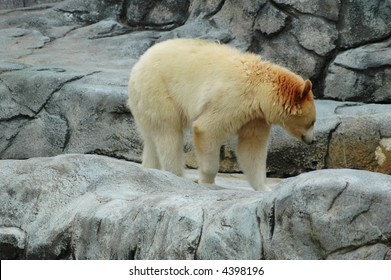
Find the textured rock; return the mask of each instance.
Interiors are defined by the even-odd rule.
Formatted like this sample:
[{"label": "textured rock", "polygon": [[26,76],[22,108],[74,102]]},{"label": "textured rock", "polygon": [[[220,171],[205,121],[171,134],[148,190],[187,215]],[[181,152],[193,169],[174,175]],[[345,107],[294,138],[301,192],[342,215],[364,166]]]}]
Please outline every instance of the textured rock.
[{"label": "textured rock", "polygon": [[265,4],[267,0],[245,0],[240,2],[232,0],[226,0],[221,8],[221,10],[212,17],[211,16],[211,21],[217,25],[221,29],[230,31],[235,39],[235,41],[231,44],[243,50],[247,50],[250,46],[252,35],[252,30],[256,17],[261,9]]},{"label": "textured rock", "polygon": [[50,39],[42,34],[36,30],[31,30],[20,28],[10,28],[2,30],[2,39],[0,42],[0,56],[11,56],[8,58],[19,58],[27,55],[32,54],[33,50],[36,49],[42,48]]},{"label": "textured rock", "polygon": [[[304,78],[312,78],[317,96],[343,101],[390,103],[389,29],[383,27],[388,26],[386,2],[366,3],[334,0],[320,1],[287,0],[231,1],[151,1],[94,1],[69,0],[28,8],[0,11],[0,158],[28,158],[36,156],[51,156],[64,153],[96,153],[140,162],[141,144],[131,116],[125,106],[127,81],[131,67],[141,54],[157,42],[176,37],[198,37],[227,43],[242,49],[258,52],[264,57],[302,74]],[[361,168],[390,173],[387,145],[389,136],[388,105],[379,105],[379,109],[371,109],[362,126],[357,126],[355,116],[335,113],[336,109],[345,106],[346,102],[336,103],[320,100],[317,127],[318,142],[312,146],[304,146],[277,128],[273,129],[268,162],[268,173],[277,176],[291,176],[305,171],[336,166]],[[235,142],[234,138],[221,149],[221,171],[228,172],[239,171],[234,152]],[[363,31],[374,30],[374,36],[365,37],[359,32],[345,33],[354,24],[353,20],[364,13],[364,23],[369,15],[380,15],[374,21],[384,21],[384,25],[375,26],[369,22]],[[360,160],[370,165],[352,163],[356,157],[343,161],[341,143],[353,150],[348,154],[371,155]],[[362,135],[370,145],[346,144],[343,138],[353,139],[353,135]],[[189,139],[186,146],[188,166],[196,166]],[[349,133],[339,133],[346,128]],[[380,127],[384,133],[377,132]]]},{"label": "textured rock", "polygon": [[[234,1],[161,1],[157,3],[150,1],[119,1],[69,0],[58,3],[42,6],[33,10],[4,12],[0,20],[0,26],[13,27],[28,29],[36,28],[38,32],[52,40],[66,36],[82,26],[102,22],[95,27],[100,29],[95,35],[87,34],[76,44],[80,50],[96,49],[96,45],[106,44],[104,48],[98,48],[103,53],[112,46],[117,46],[116,50],[125,50],[124,55],[129,54],[137,58],[147,47],[151,46],[154,42],[176,37],[200,37],[228,43],[241,49],[254,51],[303,75],[312,78],[315,84],[323,84],[323,74],[333,51],[362,45],[376,41],[382,41],[390,36],[389,1],[352,1],[331,0],[323,1],[284,0]],[[142,40],[135,34],[135,30],[150,31]],[[114,40],[113,37],[130,33],[129,40]],[[56,1],[24,1],[25,5]],[[97,61],[97,57],[91,55],[95,50],[88,56],[82,57],[82,61],[88,61],[90,57]],[[104,38],[112,39],[100,42],[91,39]],[[83,42],[87,36],[91,45]],[[119,54],[113,53],[111,57],[116,58]],[[66,46],[68,42],[61,42],[61,46]],[[384,78],[376,76],[376,82]],[[322,92],[314,92],[319,96],[323,96]],[[389,84],[388,79],[384,84]]]},{"label": "textured rock", "polygon": [[389,123],[391,116],[391,112],[388,105],[368,105],[350,104],[350,106],[342,106],[336,110],[336,113],[341,116],[343,120],[339,126],[334,130],[330,141],[329,152],[326,165],[330,168],[341,168],[346,167],[358,169],[365,169],[390,174],[391,160],[389,151],[388,140],[391,136],[391,127]]},{"label": "textured rock", "polygon": [[44,4],[48,3],[59,2],[63,0],[22,0],[24,1],[18,0],[2,0],[0,4],[0,9],[12,9],[17,8],[28,7],[33,6],[39,4]]},{"label": "textured rock", "polygon": [[[267,197],[269,211],[260,216],[262,220],[268,219],[269,228],[261,224],[261,233],[264,239],[266,258],[279,259],[390,259],[391,255],[390,244],[390,218],[382,219],[388,215],[388,209],[390,205],[389,196],[391,184],[391,176],[368,172],[349,170],[324,170],[304,174],[283,182],[273,195]],[[286,244],[281,247],[277,244]],[[372,240],[367,242],[363,240]]]},{"label": "textured rock", "polygon": [[[257,53],[314,81],[316,95],[339,101],[317,101],[318,119],[315,127],[318,140],[312,147],[302,144],[277,127],[273,128],[268,159],[268,174],[280,177],[291,176],[314,169],[335,168],[366,169],[391,174],[390,73],[391,6],[389,1],[307,0],[210,1],[66,0],[37,0],[15,1],[6,0],[0,2],[0,9],[22,7],[14,10],[0,10],[0,159],[0,259],[308,259],[391,259],[390,176],[377,173],[342,169],[310,172],[283,181],[270,193],[257,193],[230,178],[229,189],[208,188],[164,172],[144,169],[136,164],[96,155],[66,155],[50,158],[35,158],[27,160],[3,160],[9,158],[21,159],[70,153],[100,154],[139,162],[142,146],[131,116],[125,105],[129,72],[136,60],[151,46],[157,42],[178,37],[194,37],[214,40]],[[221,170],[227,172],[239,171],[234,151],[235,139],[231,139],[221,150]],[[189,136],[186,147],[188,166],[196,166]],[[372,102],[384,104],[363,104]]]},{"label": "textured rock", "polygon": [[188,9],[190,4],[190,0],[182,1],[172,1],[168,0],[158,1],[147,1],[131,0],[128,1],[127,14],[127,23],[131,26],[137,27],[140,26],[145,29],[151,28],[154,29],[171,29],[178,26],[182,25],[186,21]]},{"label": "textured rock", "polygon": [[9,91],[2,100],[4,110],[0,116],[0,127],[4,134],[0,134],[0,154],[2,158],[27,158],[37,156],[50,156],[65,153],[87,153],[108,154],[120,158],[124,158],[137,161],[141,153],[141,145],[131,116],[125,106],[126,94],[125,87],[103,84],[99,73],[91,74],[78,74],[70,69],[33,69],[29,68],[16,73],[10,72],[0,75],[0,79]]},{"label": "textured rock", "polygon": [[391,38],[383,42],[368,45],[346,51],[338,55],[328,69],[328,74],[325,81],[324,97],[342,100],[347,100],[367,102],[376,102],[391,103]]},{"label": "textured rock", "polygon": [[257,19],[257,20],[254,27],[255,30],[259,30],[264,34],[270,36],[271,36],[281,31],[282,31],[286,24],[286,21],[288,17],[288,15],[271,5],[267,5],[262,11]]},{"label": "textured rock", "polygon": [[26,237],[25,232],[18,228],[14,227],[10,227],[0,227],[0,259],[4,260],[5,259],[24,259],[24,252],[26,241]]},{"label": "textured rock", "polygon": [[[144,169],[136,164],[100,156],[88,155],[65,155],[52,158],[36,158],[22,161],[6,160],[0,161],[0,247],[7,243],[9,249],[2,252],[4,258],[53,259],[342,259],[391,259],[391,218],[388,212],[391,205],[391,176],[363,171],[345,170],[325,170],[308,173],[284,181],[277,186],[273,192],[266,193],[243,190],[213,190],[161,171]],[[15,254],[23,250],[24,254]]]},{"label": "textured rock", "polygon": [[356,1],[342,1],[341,6],[340,14],[344,15],[339,24],[340,34],[339,43],[341,47],[345,48],[352,47],[383,39],[389,37],[391,34],[391,5],[390,1],[374,1],[358,0]]},{"label": "textured rock", "polygon": [[337,21],[339,18],[339,11],[341,3],[341,0],[271,0],[279,5],[284,6],[291,7],[300,12],[301,13],[311,14],[326,18],[333,21]]},{"label": "textured rock", "polygon": [[297,38],[292,33],[282,33],[270,39],[261,35],[257,38],[259,47],[256,50],[264,59],[269,60],[280,65],[288,68],[289,69],[295,69],[296,72],[306,78],[310,78],[320,73],[321,71],[322,59],[318,56],[304,49],[298,42]]},{"label": "textured rock", "polygon": [[293,19],[293,33],[298,40],[300,45],[304,48],[308,50],[313,51],[319,55],[324,56],[333,50],[336,46],[336,42],[338,35],[335,25],[329,23],[325,20],[310,16],[301,16],[297,21]]}]

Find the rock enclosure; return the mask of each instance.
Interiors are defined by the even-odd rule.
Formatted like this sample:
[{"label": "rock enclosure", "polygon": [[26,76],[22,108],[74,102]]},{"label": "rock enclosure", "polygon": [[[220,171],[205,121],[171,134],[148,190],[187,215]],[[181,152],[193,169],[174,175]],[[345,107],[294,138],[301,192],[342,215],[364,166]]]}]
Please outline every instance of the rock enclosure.
[{"label": "rock enclosure", "polygon": [[1,258],[51,259],[391,259],[391,218],[389,211],[391,204],[391,188],[388,175],[356,170],[325,170],[309,172],[283,181],[271,193],[257,192],[250,190],[212,190],[166,172],[145,169],[136,164],[96,155],[63,155],[50,158],[34,158],[22,161],[12,160],[0,160],[0,199],[1,205],[0,226],[0,246]]},{"label": "rock enclosure", "polygon": [[[391,1],[305,0],[268,0],[246,1],[217,0],[157,1],[119,0],[15,1],[9,0],[0,2],[0,159],[1,216],[0,229],[1,258],[48,258],[105,259],[180,258],[189,259],[228,258],[280,259],[301,258],[308,259],[337,258],[390,259],[390,220],[386,211],[390,208],[391,162]],[[318,117],[315,128],[318,141],[312,147],[299,143],[278,127],[273,128],[268,157],[268,175],[275,177],[301,176],[285,180],[271,193],[255,194],[247,190],[211,190],[161,172],[145,170],[126,161],[139,162],[142,148],[131,114],[125,105],[130,69],[144,51],[157,42],[176,37],[194,37],[220,41],[246,51],[258,52],[262,57],[287,67],[314,81]],[[235,137],[221,148],[221,172],[239,172],[235,156]],[[196,167],[190,132],[186,138],[186,162],[189,167]],[[316,170],[334,168],[350,168],[370,171],[336,170]],[[63,209],[51,217],[50,209]],[[109,176],[105,180],[98,170]]]}]

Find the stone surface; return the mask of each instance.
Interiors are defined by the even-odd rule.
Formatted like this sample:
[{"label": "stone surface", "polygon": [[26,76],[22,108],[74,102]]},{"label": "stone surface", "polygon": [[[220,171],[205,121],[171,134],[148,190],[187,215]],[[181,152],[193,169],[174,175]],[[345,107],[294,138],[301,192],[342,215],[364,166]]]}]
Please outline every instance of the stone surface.
[{"label": "stone surface", "polygon": [[[164,1],[159,4],[150,3],[150,9],[144,9],[141,1],[85,1],[75,0],[21,9],[0,11],[0,98],[0,157],[21,159],[39,156],[50,156],[66,153],[87,153],[100,154],[139,162],[142,148],[132,117],[125,105],[129,73],[132,66],[141,54],[156,42],[178,37],[199,37],[228,43],[244,50],[248,49],[259,52],[262,56],[301,73],[305,78],[312,77],[315,85],[319,84],[315,91],[318,95],[342,101],[350,101],[390,103],[389,58],[390,40],[368,44],[340,52],[338,9],[349,4],[344,1],[315,1],[311,6],[305,1],[247,1],[240,4],[236,1],[192,1],[180,3]],[[390,137],[388,117],[389,105],[379,105],[378,110],[371,110],[361,126],[354,123],[363,119],[348,115],[335,113],[335,109],[348,104],[318,100],[317,105],[319,113],[316,128],[318,142],[311,146],[304,145],[290,137],[278,127],[273,129],[268,160],[268,171],[270,175],[281,177],[296,175],[305,171],[333,167],[350,167],[391,173],[385,141]],[[221,172],[240,172],[235,155],[235,139],[231,139],[221,150]],[[191,138],[187,137],[187,166],[196,167]],[[349,142],[355,135],[362,135],[368,145]],[[137,23],[129,24],[129,13],[141,13]],[[176,5],[182,5],[176,16],[187,17],[185,22],[171,13]],[[159,24],[156,11],[166,11],[165,17]],[[370,5],[355,4],[364,9]],[[328,69],[324,68],[335,55]],[[352,158],[344,158],[343,154],[350,154]],[[377,132],[380,126],[385,133]],[[138,18],[133,14],[132,18],[135,22]],[[356,160],[365,155],[365,159]],[[345,128],[350,131],[342,133]]]},{"label": "stone surface", "polygon": [[[388,198],[391,184],[391,176],[367,172],[341,169],[343,170],[325,170],[307,173],[285,181],[277,188],[275,196],[267,196],[269,210],[268,215],[261,216],[261,221],[269,218],[271,227],[265,227],[261,224],[261,233],[264,239],[271,241],[265,243],[266,258],[289,259],[305,259],[354,259],[358,258],[367,259],[390,259],[389,234],[385,229],[391,227],[388,218],[384,222],[382,217],[388,216],[387,212],[390,202]],[[276,244],[287,244],[283,248]],[[363,241],[371,239],[369,243]],[[380,197],[384,195],[384,200]]]},{"label": "stone surface", "polygon": [[391,174],[389,170],[391,163],[388,141],[391,135],[391,128],[389,122],[391,116],[391,112],[388,105],[361,105],[352,103],[348,106],[342,106],[336,109],[336,113],[341,116],[343,121],[334,131],[329,146],[329,152],[327,160],[327,164],[329,168],[340,168],[346,167],[358,169],[364,169]]},{"label": "stone surface", "polygon": [[311,14],[323,17],[329,20],[336,21],[339,19],[339,11],[341,3],[341,0],[271,0],[278,5],[290,7],[300,12],[300,13]]},{"label": "stone surface", "polygon": [[18,8],[29,7],[34,6],[38,4],[44,4],[57,2],[64,1],[62,0],[22,0],[24,1],[18,0],[2,0],[0,3],[0,9],[11,9]]},{"label": "stone surface", "polygon": [[339,45],[344,48],[349,48],[384,39],[391,35],[391,1],[372,1],[360,0],[350,1],[346,0],[341,2],[340,14],[343,15],[340,19],[339,26],[340,34]]},{"label": "stone surface", "polygon": [[254,28],[255,30],[259,30],[264,34],[270,36],[271,36],[281,31],[285,27],[287,18],[288,18],[288,15],[271,5],[267,5],[267,6],[259,16],[255,24]]},{"label": "stone surface", "polygon": [[24,251],[26,243],[26,235],[24,231],[19,228],[15,227],[2,226],[0,229],[0,260],[11,259],[24,259]]},{"label": "stone surface", "polygon": [[302,15],[298,20],[293,20],[293,33],[297,39],[299,43],[304,49],[312,51],[319,55],[324,56],[331,52],[336,46],[336,42],[338,35],[335,24],[329,23],[325,20],[311,16],[306,16]]},{"label": "stone surface", "polygon": [[[48,259],[391,259],[391,218],[388,212],[391,205],[391,185],[390,176],[366,171],[344,170],[325,170],[312,172],[284,180],[269,193],[257,192],[245,189],[211,189],[162,171],[145,169],[136,164],[97,155],[64,155],[51,158],[37,158],[26,160],[0,160],[0,232],[0,246],[8,245],[9,250],[1,251],[5,258]],[[22,250],[24,254],[14,254]]]},{"label": "stone surface", "polygon": [[[0,136],[0,154],[2,158],[27,158],[37,156],[50,156],[63,153],[86,153],[109,154],[113,156],[130,160],[139,160],[141,145],[131,116],[125,106],[126,94],[125,88],[119,85],[100,83],[99,74],[81,73],[63,69],[29,69],[20,71],[16,73],[10,72],[0,75],[0,79],[8,90],[2,102],[4,110],[0,116],[0,127],[3,132]],[[19,78],[21,83],[14,81]]]},{"label": "stone surface", "polygon": [[[378,173],[344,169],[307,172],[313,170],[331,168],[356,168],[391,174],[390,39],[391,34],[390,1],[308,0],[206,1],[200,0],[178,1],[46,0],[6,1],[0,2],[0,159],[0,259],[336,259],[391,259],[390,176]],[[273,127],[268,158],[268,176],[275,177],[300,176],[284,180],[268,179],[268,184],[277,185],[271,193],[257,193],[251,190],[241,174],[220,174],[217,179],[218,186],[201,186],[193,183],[196,172],[188,169],[186,179],[156,170],[147,170],[121,159],[139,162],[142,146],[130,112],[126,107],[127,84],[131,67],[148,48],[158,42],[177,37],[197,37],[226,43],[245,51],[253,51],[314,81],[318,118],[315,127],[317,142],[309,146],[300,143],[278,127]],[[235,155],[235,137],[222,146],[220,156],[221,172],[240,172]],[[187,166],[197,167],[189,134],[185,148]]]},{"label": "stone surface", "polygon": [[324,97],[340,100],[360,101],[369,103],[374,102],[391,103],[391,90],[390,86],[391,80],[391,38],[383,42],[367,45],[340,53],[331,64],[328,70],[328,74],[325,81]]}]

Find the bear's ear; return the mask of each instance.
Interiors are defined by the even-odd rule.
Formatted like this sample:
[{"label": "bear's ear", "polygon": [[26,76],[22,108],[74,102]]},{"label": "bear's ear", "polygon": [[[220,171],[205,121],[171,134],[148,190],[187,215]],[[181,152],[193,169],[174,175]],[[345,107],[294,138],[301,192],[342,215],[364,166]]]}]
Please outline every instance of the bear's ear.
[{"label": "bear's ear", "polygon": [[305,82],[303,91],[302,98],[304,98],[312,89],[312,83],[311,81],[307,79]]},{"label": "bear's ear", "polygon": [[312,89],[312,83],[311,81],[307,79],[304,83],[304,86],[300,86],[299,89],[299,91],[296,98],[296,101],[299,102],[305,98]]}]

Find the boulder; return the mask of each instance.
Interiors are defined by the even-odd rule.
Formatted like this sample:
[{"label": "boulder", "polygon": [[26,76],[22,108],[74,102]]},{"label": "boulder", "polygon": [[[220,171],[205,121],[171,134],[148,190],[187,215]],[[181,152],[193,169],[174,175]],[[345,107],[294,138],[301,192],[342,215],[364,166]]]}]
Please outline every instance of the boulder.
[{"label": "boulder", "polygon": [[389,123],[391,116],[389,105],[359,104],[352,103],[341,106],[336,109],[336,114],[342,117],[342,123],[333,131],[329,146],[329,151],[327,159],[327,166],[330,168],[347,168],[364,169],[391,174],[391,148],[389,144],[391,137],[391,127]]},{"label": "boulder", "polygon": [[24,231],[19,228],[15,227],[1,226],[0,229],[0,259],[4,260],[7,259],[23,259],[25,255],[26,235]]},{"label": "boulder", "polygon": [[371,44],[349,50],[338,54],[328,69],[328,74],[325,81],[324,97],[345,101],[346,100],[355,101],[359,101],[367,103],[391,103],[391,91],[390,87],[391,79],[391,38],[383,42]]},{"label": "boulder", "polygon": [[[8,0],[0,2],[0,259],[391,259],[390,204],[391,173],[390,74],[390,6],[388,1],[306,0],[209,1],[67,0]],[[177,37],[203,38],[229,44],[243,51],[252,51],[273,62],[283,65],[313,81],[318,116],[315,128],[317,142],[310,146],[302,144],[278,127],[272,129],[267,166],[268,176],[281,177],[299,176],[281,180],[269,180],[268,184],[280,182],[270,193],[254,192],[240,174],[230,174],[240,171],[235,154],[235,138],[230,139],[220,151],[220,171],[231,173],[217,176],[217,186],[201,186],[193,183],[196,171],[187,172],[188,180],[162,171],[145,169],[133,162],[140,162],[142,145],[131,114],[126,106],[128,78],[132,66],[147,49],[158,42]],[[186,138],[186,162],[189,167],[197,167],[189,132]],[[367,169],[373,172],[346,169],[318,170],[329,168]]]},{"label": "boulder", "polygon": [[282,8],[286,7],[289,9],[293,9],[299,12],[299,13],[310,14],[325,18],[332,21],[338,21],[339,17],[339,11],[341,3],[341,0],[271,0],[277,5]]},{"label": "boulder", "polygon": [[269,193],[252,191],[247,189],[216,189],[198,185],[189,180],[158,170],[144,169],[137,164],[96,155],[63,155],[50,158],[35,158],[27,160],[0,160],[0,245],[2,258],[33,259],[391,259],[391,217],[388,213],[391,202],[391,185],[390,176],[366,171],[344,170],[326,170],[311,172],[282,181]]},{"label": "boulder", "polygon": [[[157,42],[178,37],[198,37],[228,43],[244,50],[248,49],[259,52],[263,57],[288,67],[306,77],[313,77],[314,84],[324,84],[324,96],[343,102],[317,100],[318,116],[316,131],[319,140],[315,145],[305,146],[289,136],[278,127],[273,129],[268,160],[268,171],[270,175],[281,177],[296,175],[306,171],[331,167],[350,167],[373,170],[390,173],[387,139],[389,138],[388,105],[380,105],[378,110],[371,109],[366,121],[364,132],[360,126],[350,123],[358,120],[355,116],[335,113],[335,109],[348,104],[345,100],[389,103],[389,40],[363,46],[340,52],[338,24],[335,19],[340,16],[337,8],[348,5],[343,1],[315,1],[312,6],[304,1],[287,0],[265,1],[247,1],[240,4],[234,1],[193,1],[183,2],[163,1],[159,4],[151,2],[148,9],[143,8],[140,1],[91,1],[70,0],[29,8],[0,11],[0,62],[0,158],[21,159],[39,156],[52,156],[65,153],[101,154],[123,159],[140,162],[142,146],[131,115],[126,107],[127,86],[130,70],[141,54]],[[240,172],[235,155],[234,137],[221,148],[221,172]],[[187,162],[188,167],[197,167],[189,135],[186,142]],[[361,134],[371,145],[357,145],[355,141],[345,140]],[[358,154],[350,159],[344,158],[340,148],[342,143],[352,151],[343,150],[345,154]],[[336,56],[326,72],[324,66],[335,54]],[[371,155],[364,160],[356,161],[357,157]],[[138,23],[130,23],[128,18],[139,19]],[[344,128],[349,129],[349,133],[341,133]],[[376,132],[382,127],[383,135]],[[326,81],[317,81],[324,76]],[[171,12],[178,7],[178,13]]]},{"label": "boulder", "polygon": [[[269,227],[262,225],[260,226],[265,246],[265,259],[390,259],[390,217],[383,221],[383,217],[388,216],[389,199],[387,194],[391,186],[391,176],[372,172],[342,169],[336,170],[331,169],[306,173],[294,178],[287,179],[277,187],[276,191],[266,198],[269,211],[264,212],[260,219],[264,221],[267,219]],[[384,195],[384,200],[380,197]],[[369,242],[363,240],[373,240]]]},{"label": "boulder", "polygon": [[125,87],[113,83],[109,85],[101,79],[99,73],[78,73],[72,69],[45,69],[28,68],[15,72],[8,72],[0,75],[0,79],[7,90],[2,101],[3,109],[0,115],[0,126],[2,133],[0,137],[0,157],[5,158],[25,158],[57,155],[63,153],[91,153],[104,154],[135,161],[139,160],[142,147],[131,115],[125,105],[127,96]]},{"label": "boulder", "polygon": [[338,33],[336,27],[334,23],[330,23],[323,19],[311,16],[306,16],[302,15],[298,20],[292,19],[293,27],[292,31],[295,36],[299,42],[300,46],[307,50],[312,51],[321,56],[325,56],[335,49],[336,45],[336,41],[338,37]]},{"label": "boulder", "polygon": [[2,0],[0,4],[0,9],[13,9],[18,8],[29,7],[34,6],[40,4],[44,4],[57,2],[64,1],[62,0],[22,0],[24,1],[16,0]]},{"label": "boulder", "polygon": [[339,24],[339,44],[341,48],[349,48],[377,41],[383,40],[391,35],[391,6],[389,1],[374,1],[359,0],[355,1],[341,1],[340,15],[341,15]]},{"label": "boulder", "polygon": [[272,5],[267,5],[257,18],[254,28],[255,31],[261,31],[261,33],[269,37],[273,36],[281,31],[285,28],[288,15],[282,11],[276,8]]},{"label": "boulder", "polygon": [[[320,56],[305,48],[302,45],[306,46],[310,49],[315,49],[317,43],[305,44],[309,41],[305,37],[301,37],[301,41],[299,42],[297,37],[288,30],[285,30],[270,38],[266,35],[259,32],[255,38],[252,47],[252,51],[260,54],[262,58],[278,64],[294,71],[306,79],[310,77],[313,81],[322,71],[323,60]],[[323,46],[318,49],[322,52],[334,48],[331,46]],[[324,39],[317,38],[317,40],[322,40]]]}]

